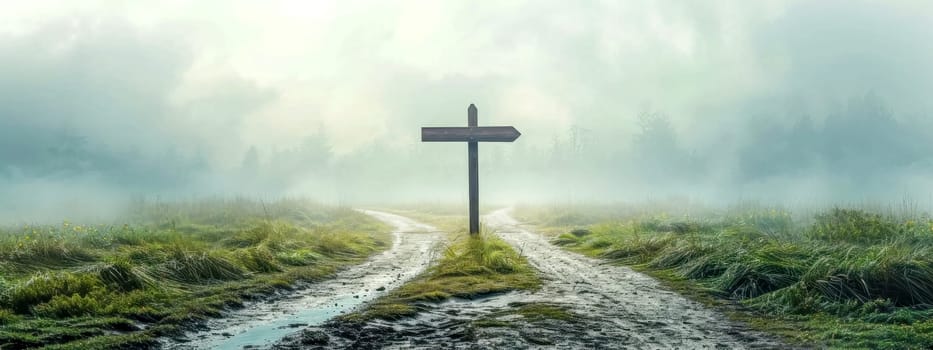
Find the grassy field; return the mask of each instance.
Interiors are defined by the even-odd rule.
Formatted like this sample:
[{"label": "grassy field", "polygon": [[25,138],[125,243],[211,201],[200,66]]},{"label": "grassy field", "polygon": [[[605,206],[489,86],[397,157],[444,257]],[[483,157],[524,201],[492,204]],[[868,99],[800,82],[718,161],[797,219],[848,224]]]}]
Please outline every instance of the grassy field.
[{"label": "grassy field", "polygon": [[298,284],[325,278],[341,266],[355,263],[384,248],[389,242],[389,228],[369,217],[349,209],[322,206],[303,200],[285,200],[267,203],[242,199],[168,203],[136,202],[129,208],[123,224],[88,225],[65,222],[54,226],[25,226],[0,230],[0,349],[44,347],[58,349],[83,349],[152,346],[156,337],[176,335],[208,318],[218,316],[223,309],[241,305],[246,300],[262,298],[278,290],[294,288]]},{"label": "grassy field", "polygon": [[933,218],[913,211],[872,210],[833,208],[810,215],[794,216],[786,210],[750,207],[716,210],[693,208],[673,215],[656,208],[566,208],[519,207],[516,216],[556,232],[553,243],[579,252],[630,266],[659,278],[674,288],[707,302],[722,306],[733,305],[731,315],[747,321],[756,327],[780,334],[795,342],[834,348],[893,349],[933,349]]}]

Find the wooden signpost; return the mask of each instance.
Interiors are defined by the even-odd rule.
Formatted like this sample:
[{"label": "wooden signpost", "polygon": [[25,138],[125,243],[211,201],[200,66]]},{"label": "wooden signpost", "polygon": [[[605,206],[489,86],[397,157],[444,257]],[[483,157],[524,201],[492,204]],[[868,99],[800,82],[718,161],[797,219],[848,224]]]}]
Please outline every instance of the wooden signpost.
[{"label": "wooden signpost", "polygon": [[513,126],[499,126],[479,127],[477,121],[478,110],[472,103],[468,108],[468,127],[422,127],[422,142],[468,142],[469,184],[469,216],[470,234],[479,234],[478,155],[478,142],[513,142],[521,135]]}]

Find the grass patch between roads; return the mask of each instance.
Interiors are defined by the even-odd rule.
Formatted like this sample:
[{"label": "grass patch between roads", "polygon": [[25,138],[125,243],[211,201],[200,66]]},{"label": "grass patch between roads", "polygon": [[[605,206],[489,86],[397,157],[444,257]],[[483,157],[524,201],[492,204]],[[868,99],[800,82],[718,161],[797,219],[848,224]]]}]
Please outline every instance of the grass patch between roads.
[{"label": "grass patch between roads", "polygon": [[320,206],[303,200],[285,200],[266,204],[247,200],[215,200],[183,203],[136,203],[126,220],[132,224],[87,226],[69,223],[53,226],[28,226],[0,231],[0,347],[7,349],[43,347],[62,349],[140,348],[154,345],[156,337],[176,335],[228,308],[240,306],[246,300],[264,298],[277,291],[293,288],[296,284],[325,278],[341,267],[358,262],[388,246],[390,229],[374,219],[349,209]]},{"label": "grass patch between roads", "polygon": [[674,218],[664,214],[610,215],[587,217],[566,209],[537,210],[525,208],[518,211],[520,215],[545,226],[564,227],[552,242],[575,251],[627,265],[657,277],[669,286],[708,303],[738,302],[742,307],[731,313],[758,328],[780,334],[793,341],[835,348],[890,349],[914,348],[925,349],[933,347],[933,219],[920,215],[881,214],[865,210],[836,208],[797,221],[783,210],[742,210],[724,214]]},{"label": "grass patch between roads", "polygon": [[463,298],[470,299],[487,295],[517,290],[529,290],[538,288],[541,282],[536,272],[523,257],[502,240],[485,231],[474,237],[462,232],[452,236],[453,240],[437,263],[421,275],[385,296],[378,299],[362,311],[345,316],[344,319],[352,321],[364,321],[372,319],[397,319],[414,315],[418,312],[418,302],[437,302],[452,298]]}]

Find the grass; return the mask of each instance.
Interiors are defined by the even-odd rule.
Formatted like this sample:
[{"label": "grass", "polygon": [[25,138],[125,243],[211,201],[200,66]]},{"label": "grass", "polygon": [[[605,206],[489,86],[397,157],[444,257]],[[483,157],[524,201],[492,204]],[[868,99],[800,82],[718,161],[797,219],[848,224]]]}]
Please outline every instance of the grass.
[{"label": "grass", "polygon": [[542,284],[536,272],[523,257],[502,240],[485,231],[475,237],[462,232],[451,236],[453,240],[437,263],[418,277],[375,301],[362,311],[347,315],[343,319],[351,321],[364,321],[374,319],[394,320],[414,315],[419,311],[418,304],[424,302],[438,302],[451,298],[473,299],[479,297],[516,290],[534,290]]},{"label": "grass", "polygon": [[279,289],[289,289],[300,283],[325,278],[340,267],[358,262],[387,246],[389,228],[367,216],[348,209],[322,206],[304,200],[285,200],[268,203],[238,199],[172,203],[136,202],[125,217],[127,224],[81,225],[68,222],[53,226],[29,226],[0,230],[0,347],[7,349],[32,348],[77,349],[138,348],[152,345],[157,337],[177,334],[225,310]]},{"label": "grass", "polygon": [[560,232],[552,242],[572,250],[630,266],[659,278],[668,286],[707,303],[726,307],[734,317],[742,319],[759,328],[783,335],[793,342],[831,348],[892,349],[925,349],[933,347],[933,222],[928,216],[845,208],[831,208],[807,219],[776,208],[731,210],[720,212],[693,209],[688,213],[670,215],[661,210],[654,213],[624,208],[613,214],[603,209],[587,216],[564,208],[558,209],[519,208],[519,215]]}]

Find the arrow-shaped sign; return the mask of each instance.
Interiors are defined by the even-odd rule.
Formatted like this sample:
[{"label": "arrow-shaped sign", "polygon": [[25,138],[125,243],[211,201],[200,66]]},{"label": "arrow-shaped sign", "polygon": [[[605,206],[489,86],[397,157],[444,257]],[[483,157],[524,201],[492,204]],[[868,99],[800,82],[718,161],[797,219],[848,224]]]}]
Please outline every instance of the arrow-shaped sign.
[{"label": "arrow-shaped sign", "polygon": [[422,127],[422,142],[513,142],[522,134],[511,126],[488,126],[486,127]]},{"label": "arrow-shaped sign", "polygon": [[514,142],[521,134],[513,126],[506,126],[479,127],[477,122],[478,116],[478,110],[472,103],[468,108],[468,127],[422,127],[422,142],[467,142],[468,148],[469,205],[469,222],[471,234],[479,234],[479,220],[478,149],[478,142]]}]

